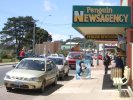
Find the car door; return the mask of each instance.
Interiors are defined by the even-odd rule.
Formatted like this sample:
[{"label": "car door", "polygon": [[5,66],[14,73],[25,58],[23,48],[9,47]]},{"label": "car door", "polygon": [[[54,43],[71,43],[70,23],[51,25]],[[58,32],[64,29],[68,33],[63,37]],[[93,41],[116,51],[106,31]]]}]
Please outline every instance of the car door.
[{"label": "car door", "polygon": [[47,85],[50,84],[51,84],[52,80],[53,75],[52,77],[52,75],[53,71],[52,73],[53,70],[52,65],[50,60],[48,60],[46,66],[46,75]]},{"label": "car door", "polygon": [[54,82],[56,77],[58,73],[58,69],[54,62],[52,60],[51,64],[52,68],[51,76],[52,74],[52,82]]}]

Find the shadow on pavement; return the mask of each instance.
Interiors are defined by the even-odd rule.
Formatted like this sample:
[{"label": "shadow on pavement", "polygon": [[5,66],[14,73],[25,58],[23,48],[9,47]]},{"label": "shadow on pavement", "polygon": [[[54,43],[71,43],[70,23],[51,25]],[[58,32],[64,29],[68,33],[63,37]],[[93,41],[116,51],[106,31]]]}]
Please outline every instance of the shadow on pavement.
[{"label": "shadow on pavement", "polygon": [[45,92],[39,95],[47,96],[51,94],[63,86],[65,86],[61,84],[57,84],[55,87],[51,86],[47,87],[46,88]]},{"label": "shadow on pavement", "polygon": [[69,81],[73,79],[75,77],[71,75],[67,75],[69,76],[65,76],[64,79],[60,78],[59,77],[58,81]]},{"label": "shadow on pavement", "polygon": [[122,90],[121,95],[122,98],[129,97],[130,97],[130,96],[127,90]]},{"label": "shadow on pavement", "polygon": [[[117,87],[113,86],[113,82],[110,77],[110,74],[106,74],[108,75],[104,75],[103,80],[102,88],[103,90],[110,89],[108,90],[113,89],[117,89]],[[123,88],[121,89],[126,89],[128,87],[125,85],[121,87]]]},{"label": "shadow on pavement", "polygon": [[104,75],[103,80],[102,88],[103,90],[108,89],[117,89],[113,86],[113,82],[110,77],[110,74],[106,74],[108,75]]}]

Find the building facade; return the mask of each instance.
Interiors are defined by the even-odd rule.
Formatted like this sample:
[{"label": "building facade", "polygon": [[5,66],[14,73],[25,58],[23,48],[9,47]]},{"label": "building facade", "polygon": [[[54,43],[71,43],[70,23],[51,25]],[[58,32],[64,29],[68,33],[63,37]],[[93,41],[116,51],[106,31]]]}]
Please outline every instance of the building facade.
[{"label": "building facade", "polygon": [[47,54],[45,55],[50,54],[58,52],[59,49],[60,51],[61,47],[61,43],[58,41],[54,41],[56,42],[43,42],[43,44],[36,44],[35,47],[35,54],[38,55]]}]

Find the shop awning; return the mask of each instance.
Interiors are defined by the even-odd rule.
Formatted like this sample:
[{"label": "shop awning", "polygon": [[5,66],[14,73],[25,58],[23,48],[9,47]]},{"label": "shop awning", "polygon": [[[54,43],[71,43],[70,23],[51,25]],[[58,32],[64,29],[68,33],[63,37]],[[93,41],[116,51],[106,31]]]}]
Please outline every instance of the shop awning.
[{"label": "shop awning", "polygon": [[73,22],[72,27],[76,29],[79,32],[88,39],[92,39],[91,38],[95,40],[106,41],[117,41],[117,35],[119,34],[123,34],[126,30],[127,28],[132,26],[131,23],[131,10],[129,6],[73,6]]}]

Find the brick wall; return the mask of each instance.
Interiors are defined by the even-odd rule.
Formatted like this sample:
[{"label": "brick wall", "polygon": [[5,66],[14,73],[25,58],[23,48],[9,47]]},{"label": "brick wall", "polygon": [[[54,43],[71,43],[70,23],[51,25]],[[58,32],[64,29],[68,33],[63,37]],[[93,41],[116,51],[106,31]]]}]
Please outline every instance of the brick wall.
[{"label": "brick wall", "polygon": [[35,47],[35,54],[39,55],[43,54],[47,53],[45,54],[52,53],[56,53],[61,47],[61,43],[57,41],[53,42],[45,42],[42,44],[36,44]]}]

